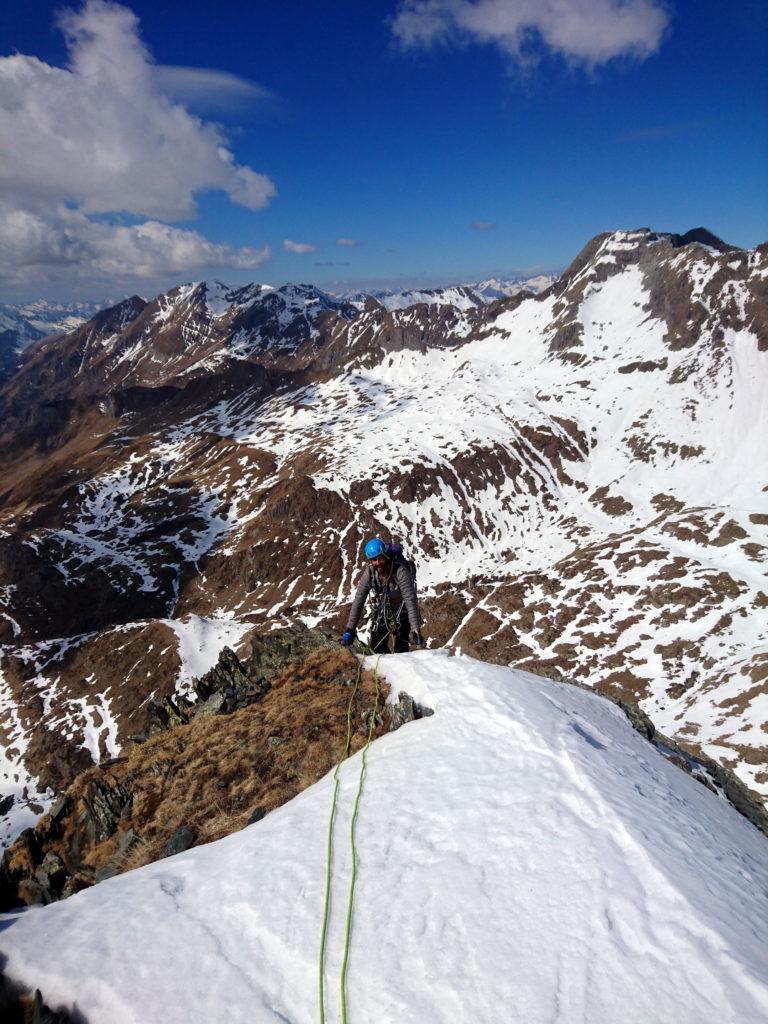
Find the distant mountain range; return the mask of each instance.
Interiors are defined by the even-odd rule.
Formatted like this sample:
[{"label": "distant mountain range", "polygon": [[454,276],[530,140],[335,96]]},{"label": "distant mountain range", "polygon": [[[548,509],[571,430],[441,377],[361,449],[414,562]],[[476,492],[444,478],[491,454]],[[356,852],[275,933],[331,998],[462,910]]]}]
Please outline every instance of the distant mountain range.
[{"label": "distant mountain range", "polygon": [[438,305],[453,305],[460,309],[490,303],[502,298],[511,297],[523,291],[539,294],[551,285],[556,279],[553,275],[538,275],[531,278],[496,279],[490,278],[479,282],[428,289],[382,290],[337,292],[335,296],[362,306],[368,298],[374,298],[389,310],[403,309],[415,304]]},{"label": "distant mountain range", "polygon": [[35,342],[50,335],[58,335],[71,331],[92,317],[102,306],[96,303],[78,303],[67,305],[38,300],[34,302],[18,305],[0,304],[0,384],[17,370],[20,365],[23,351]]},{"label": "distant mountain range", "polygon": [[0,304],[0,338],[9,333],[14,335],[14,344],[22,348],[46,336],[63,333],[72,330],[93,316],[100,309],[112,304],[109,300],[102,303],[82,303],[64,304],[39,300],[19,305]]},{"label": "distant mountain range", "polygon": [[[64,304],[41,300],[20,304],[0,304],[0,344],[5,350],[22,349],[47,336],[69,332],[93,317],[98,312],[113,305],[111,301]],[[527,290],[537,295],[555,280],[554,276],[540,275],[529,279],[489,279],[471,284],[432,289],[380,290],[331,293],[331,298],[360,303],[369,297],[377,298],[388,309],[404,308],[417,303],[455,304],[489,302]],[[226,285],[218,285],[223,294],[238,290]],[[277,290],[268,285],[260,285],[265,290]]]},{"label": "distant mountain range", "polygon": [[0,718],[6,752],[6,837],[20,830],[91,760],[115,755],[144,724],[148,703],[189,687],[186,652],[195,637],[215,654],[226,641],[246,644],[253,630],[294,622],[339,626],[360,566],[361,543],[371,535],[400,540],[416,559],[429,642],[543,675],[572,679],[640,705],[668,735],[730,766],[758,793],[768,794],[763,697],[768,655],[768,524],[764,443],[768,427],[768,244],[742,251],[701,230],[681,235],[643,230],[604,233],[591,240],[558,280],[486,302],[469,286],[386,296],[332,296],[311,285],[229,287],[212,281],[178,287],[149,301],[136,296],[101,311],[71,332],[32,345],[0,391]]},{"label": "distant mountain range", "polygon": [[[296,332],[301,336],[300,322],[306,317],[309,324],[319,313],[346,309],[346,316],[355,316],[372,300],[390,312],[416,306],[448,307],[463,312],[524,292],[539,294],[554,282],[554,277],[541,275],[530,279],[487,280],[472,284],[430,289],[356,291],[330,294],[311,284],[285,285],[279,288],[264,284],[251,284],[236,288],[217,281],[181,285],[167,294],[191,295],[202,289],[208,311],[217,321],[235,309],[246,311],[257,299],[267,316],[263,331],[265,339],[282,332],[285,340]],[[108,303],[83,303],[67,305],[39,301],[22,305],[0,305],[0,384],[14,373],[26,357],[24,353],[33,344],[47,337],[70,333],[96,316],[101,309],[122,308]],[[253,326],[246,316],[245,333],[245,348],[253,344]],[[280,307],[278,319],[269,319],[269,310]],[[131,308],[144,300],[136,296],[128,302]],[[155,302],[165,301],[161,295]]]}]

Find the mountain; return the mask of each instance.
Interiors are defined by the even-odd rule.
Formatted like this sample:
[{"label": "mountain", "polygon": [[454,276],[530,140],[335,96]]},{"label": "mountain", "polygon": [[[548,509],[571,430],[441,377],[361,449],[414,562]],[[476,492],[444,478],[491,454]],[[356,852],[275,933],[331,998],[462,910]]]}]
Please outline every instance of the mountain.
[{"label": "mountain", "polygon": [[729,766],[757,793],[768,794],[763,691],[768,655],[767,524],[763,448],[768,357],[768,245],[740,251],[701,231],[682,235],[641,230],[597,235],[550,288],[463,307],[429,301],[391,310],[374,297],[353,305],[308,285],[228,287],[205,282],[172,290],[148,302],[134,296],[63,337],[40,342],[0,393],[0,679],[5,737],[5,839],[19,833],[92,761],[117,755],[145,727],[148,702],[190,690],[189,651],[203,639],[212,658],[229,642],[244,650],[255,631],[296,622],[340,627],[368,536],[398,539],[415,558],[429,643],[545,676],[569,678],[642,707],[671,739]]},{"label": "mountain", "polygon": [[10,332],[14,335],[16,344],[23,348],[47,335],[60,334],[73,330],[92,317],[102,308],[110,303],[100,303],[86,302],[69,304],[53,303],[43,299],[20,305],[0,304],[0,335]]},{"label": "mountain", "polygon": [[492,302],[502,298],[510,297],[518,294],[522,291],[527,291],[537,295],[545,291],[558,279],[552,275],[542,274],[527,278],[517,278],[505,279],[491,278],[466,286],[485,302]]},{"label": "mountain", "polygon": [[[615,706],[592,693],[510,669],[430,651],[381,660],[383,683],[408,692],[435,713],[375,741],[368,752],[355,832],[355,877],[345,990],[349,1020],[439,1023],[449,1020],[496,1024],[501,1020],[644,1024],[649,1021],[756,1023],[768,1017],[768,926],[762,882],[768,869],[766,839],[728,805],[655,751]],[[323,961],[325,1019],[338,1021],[352,862],[350,824],[363,769],[359,752],[342,765],[331,853],[327,846],[334,787],[332,772],[289,802],[232,836],[111,879],[61,902],[4,916],[0,948],[9,977],[95,1024],[152,1021],[309,1022],[318,1020],[322,925],[329,878],[329,924]],[[243,773],[256,771],[251,751],[242,750]],[[158,763],[156,779],[166,777],[166,763]],[[337,738],[341,753],[344,727],[339,719]],[[350,688],[340,687],[342,712]]]},{"label": "mountain", "polygon": [[24,349],[45,336],[58,335],[71,331],[93,316],[102,307],[95,303],[79,303],[67,305],[38,300],[24,305],[0,304],[0,385],[18,369]]},{"label": "mountain", "polygon": [[419,288],[400,290],[388,289],[367,291],[343,292],[336,296],[353,303],[361,309],[369,299],[374,298],[389,311],[404,309],[417,304],[436,305],[451,305],[462,310],[514,296],[525,290],[538,295],[555,282],[556,278],[550,275],[538,275],[532,278],[488,279],[479,282],[428,289]]},{"label": "mountain", "polygon": [[383,290],[368,292],[358,292],[350,294],[349,298],[359,309],[363,309],[367,301],[373,298],[389,311],[401,310],[417,305],[436,306],[451,306],[463,311],[479,306],[485,300],[479,295],[474,293],[471,286],[459,285],[433,289]]}]

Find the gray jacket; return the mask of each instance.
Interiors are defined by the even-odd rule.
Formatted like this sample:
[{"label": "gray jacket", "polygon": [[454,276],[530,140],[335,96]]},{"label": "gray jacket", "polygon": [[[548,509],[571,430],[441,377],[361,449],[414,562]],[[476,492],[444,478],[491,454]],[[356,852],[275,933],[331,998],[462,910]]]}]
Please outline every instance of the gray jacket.
[{"label": "gray jacket", "polygon": [[350,631],[355,630],[360,619],[366,599],[372,588],[377,597],[377,608],[374,614],[374,622],[378,622],[384,615],[384,604],[388,603],[394,617],[398,622],[402,621],[402,614],[406,612],[411,630],[419,630],[421,625],[421,617],[418,606],[413,577],[408,565],[395,563],[388,581],[374,580],[375,570],[370,564],[365,567],[358,583],[346,627]]}]

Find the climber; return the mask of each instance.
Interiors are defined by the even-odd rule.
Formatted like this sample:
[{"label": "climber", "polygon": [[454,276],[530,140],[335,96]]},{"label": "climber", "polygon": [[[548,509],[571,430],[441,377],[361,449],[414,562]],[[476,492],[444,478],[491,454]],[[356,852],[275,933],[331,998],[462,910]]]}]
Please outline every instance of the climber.
[{"label": "climber", "polygon": [[346,646],[350,646],[355,638],[357,625],[367,596],[372,590],[374,606],[369,647],[375,653],[402,653],[409,651],[409,638],[416,646],[424,646],[424,641],[420,631],[421,621],[415,586],[415,566],[403,557],[401,547],[387,544],[375,537],[365,545],[366,566],[358,583],[342,641]]}]

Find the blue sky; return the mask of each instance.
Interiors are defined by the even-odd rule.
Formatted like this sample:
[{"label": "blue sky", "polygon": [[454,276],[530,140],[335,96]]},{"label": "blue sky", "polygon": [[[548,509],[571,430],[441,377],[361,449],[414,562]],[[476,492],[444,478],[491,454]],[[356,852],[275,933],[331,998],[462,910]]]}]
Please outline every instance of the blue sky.
[{"label": "blue sky", "polygon": [[[65,35],[57,21],[58,1],[30,0],[0,14],[0,142],[16,151],[0,180],[0,240],[7,254],[0,268],[0,300],[52,295],[100,296],[129,290],[148,293],[182,280],[215,277],[229,282],[309,280],[325,285],[428,284],[561,268],[598,231],[644,226],[681,232],[702,224],[733,243],[749,247],[768,239],[768,5],[762,2],[664,2],[655,0],[419,0],[318,4],[288,2],[196,2],[76,3]],[[205,76],[184,69],[211,69],[222,74]],[[188,111],[181,126],[173,103]],[[229,154],[217,167],[216,146]]]}]

